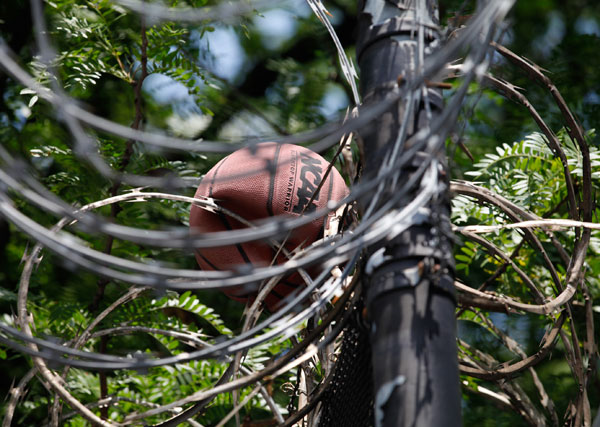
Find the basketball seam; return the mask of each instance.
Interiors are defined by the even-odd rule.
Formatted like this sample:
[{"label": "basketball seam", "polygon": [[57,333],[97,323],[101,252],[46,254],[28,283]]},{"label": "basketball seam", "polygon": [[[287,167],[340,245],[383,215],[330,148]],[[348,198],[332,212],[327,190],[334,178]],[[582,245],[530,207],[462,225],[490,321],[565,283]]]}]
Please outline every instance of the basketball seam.
[{"label": "basketball seam", "polygon": [[224,164],[228,157],[224,157],[217,165],[215,171],[211,179],[211,181],[209,187],[209,197],[211,197],[212,199],[213,193],[213,187],[218,173],[220,169]]},{"label": "basketball seam", "polygon": [[[223,158],[221,162],[217,166],[214,175],[213,175],[209,189],[209,197],[212,197],[214,183],[216,179],[218,173],[221,167],[222,167],[229,157],[228,155],[227,157]],[[236,247],[242,258],[246,264],[252,264],[244,249],[240,244],[235,244]],[[218,212],[217,214],[223,224],[227,230],[231,231],[233,229],[230,224],[226,217],[222,212]]]},{"label": "basketball seam", "polygon": [[278,284],[278,285],[282,285],[294,288],[296,288],[300,287],[304,284],[290,282],[286,280],[281,280]]},{"label": "basketball seam", "polygon": [[[252,263],[249,258],[241,244],[237,243],[235,245],[238,251],[246,264],[252,264]],[[225,215],[221,212],[219,212],[218,215],[226,229],[229,231],[233,230],[233,229],[230,224]]]},{"label": "basketball seam", "polygon": [[[219,197],[221,190],[220,183],[231,178],[229,174],[252,165],[262,167],[256,177],[251,172],[243,175],[239,184],[235,182],[231,185],[226,185],[223,195],[223,202],[225,206],[235,203],[242,203],[242,212],[245,208],[245,203],[249,203],[251,212],[272,217],[283,213],[280,201],[285,200],[287,188],[281,193],[282,188],[279,184],[282,178],[289,182],[285,165],[290,155],[288,145],[275,143],[275,147],[266,145],[267,157],[263,157],[261,151],[253,156],[243,152],[237,157],[224,157],[210,172],[203,176],[203,181],[207,184],[209,197]],[[198,262],[208,270],[222,271],[236,267],[231,262],[248,265],[262,265],[264,256],[271,252],[271,260],[278,264],[285,261],[281,255],[274,261],[276,250],[270,244],[259,242],[234,243],[229,245],[227,251],[214,253],[207,249],[203,250],[195,249]],[[296,293],[306,285],[296,273],[288,274],[277,282],[264,301],[269,308],[277,307],[289,294]],[[327,192],[326,202],[332,198],[334,191],[339,198],[338,184],[345,184],[334,167],[322,185],[321,190]],[[221,290],[233,299],[244,301],[256,298],[257,292],[243,285]],[[218,230],[222,227],[226,230],[233,230],[243,226],[233,218],[222,212],[212,212],[220,218],[215,222],[211,221],[211,227]],[[315,232],[317,239],[321,236],[329,218],[329,213],[323,219],[319,228],[319,221],[313,222],[310,230]],[[321,168],[329,162],[309,151],[310,158],[321,159]],[[299,183],[294,179],[292,191],[292,202]],[[225,167],[224,178],[218,178],[221,167]],[[266,212],[259,209],[261,201],[265,201]],[[244,194],[244,198],[237,199],[238,190]],[[279,168],[279,157],[285,163]],[[238,161],[240,156],[248,161]],[[249,183],[243,180],[250,177]],[[312,237],[305,236],[309,242]],[[300,171],[296,170],[295,179]],[[307,241],[300,243],[301,248]],[[257,195],[264,200],[259,201]],[[304,152],[301,146],[299,152]],[[327,207],[317,203],[322,208]],[[249,210],[245,212],[252,216]],[[240,258],[235,255],[236,250]],[[282,171],[282,176],[277,175]],[[260,178],[260,183],[255,178]],[[312,194],[316,198],[318,194]],[[224,166],[228,160],[228,165]]]},{"label": "basketball seam", "polygon": [[204,255],[199,251],[201,250],[196,250],[196,254],[204,260],[212,269],[217,271],[221,271],[221,269],[217,267]]},{"label": "basketball seam", "polygon": [[273,289],[270,292],[271,295],[276,297],[279,300],[278,303],[285,298],[285,297],[280,294]]},{"label": "basketball seam", "polygon": [[269,190],[266,207],[267,211],[270,216],[274,216],[273,209],[273,199],[274,193],[275,181],[277,174],[278,158],[280,154],[281,146],[282,145],[278,144],[277,145],[275,152],[273,161],[274,165],[274,169],[270,171],[270,177]]}]

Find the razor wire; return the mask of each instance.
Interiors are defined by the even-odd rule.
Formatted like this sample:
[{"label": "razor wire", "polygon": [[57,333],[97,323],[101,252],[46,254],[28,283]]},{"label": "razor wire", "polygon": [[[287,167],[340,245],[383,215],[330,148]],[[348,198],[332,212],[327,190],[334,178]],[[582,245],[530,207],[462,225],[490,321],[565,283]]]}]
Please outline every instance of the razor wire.
[{"label": "razor wire", "polygon": [[[406,113],[398,138],[384,165],[373,178],[352,185],[350,196],[322,210],[295,218],[275,218],[247,229],[192,235],[187,229],[154,231],[114,224],[92,211],[101,205],[126,201],[144,202],[151,198],[168,200],[173,198],[210,209],[219,209],[218,202],[208,199],[194,199],[175,193],[157,193],[138,188],[120,195],[114,200],[96,202],[82,208],[71,206],[52,193],[29,172],[25,160],[15,157],[0,145],[0,214],[38,244],[27,254],[19,290],[19,328],[0,322],[0,342],[39,360],[92,370],[143,369],[209,358],[232,356],[266,341],[293,333],[299,324],[319,314],[334,295],[344,293],[346,301],[351,299],[352,287],[344,289],[344,282],[356,267],[364,249],[393,237],[420,221],[422,208],[440,191],[437,177],[440,165],[429,156],[407,182],[400,182],[400,172],[420,150],[438,151],[453,126],[470,83],[483,77],[488,64],[489,42],[497,37],[497,29],[513,2],[505,0],[485,3],[460,35],[422,63],[420,69],[400,87],[393,88],[385,101],[374,105],[358,106],[358,114],[343,121],[329,122],[317,129],[289,137],[272,137],[279,143],[304,143],[317,153],[337,144],[343,135],[358,131],[375,117],[399,102],[406,103]],[[27,326],[31,322],[26,307],[29,279],[41,261],[41,250],[49,250],[72,263],[99,276],[144,288],[182,290],[214,290],[267,280],[318,264],[322,265],[322,272],[294,296],[286,298],[280,310],[241,334],[210,346],[173,357],[153,358],[136,356],[122,357],[74,349],[56,338],[36,337]],[[264,239],[275,239],[373,191],[375,196],[357,225],[347,232],[314,244],[302,252],[280,264],[237,271],[200,271],[168,267],[121,258],[92,249],[77,239],[70,229],[110,236],[141,245],[186,249],[224,246]],[[0,68],[23,86],[29,88],[58,112],[57,119],[65,124],[71,133],[75,155],[88,162],[104,177],[136,187],[164,188],[169,191],[194,186],[197,181],[180,177],[153,177],[124,174],[111,168],[100,156],[86,129],[93,129],[164,151],[185,151],[201,153],[227,153],[245,146],[251,147],[259,141],[250,139],[234,144],[215,141],[193,141],[130,128],[88,112],[56,85],[50,88],[41,86],[18,62],[5,44],[0,44]],[[410,110],[420,102],[428,102],[422,88],[425,81],[438,75],[465,52],[461,82],[439,118],[407,140],[405,129]],[[224,4],[205,9],[178,9],[129,0],[117,0],[119,4],[151,21],[168,20],[195,22],[206,20],[234,20],[257,9],[274,7],[272,2]],[[49,229],[23,214],[13,203],[15,194],[60,220],[54,228]],[[261,379],[247,375],[209,391],[204,390],[160,410],[204,399]],[[39,49],[49,62],[54,58],[52,44],[44,27],[40,0],[33,0]],[[353,64],[340,49],[339,42],[330,24],[328,29],[336,41],[343,71],[355,91]],[[333,340],[344,324],[338,322],[334,331],[314,335],[315,346],[322,348]],[[309,0],[309,4],[322,22],[326,21],[320,2]],[[394,197],[378,204],[384,188],[395,187]],[[422,187],[418,197],[407,202],[406,195],[416,184]],[[343,313],[338,306],[339,313],[329,318],[330,322],[342,321]],[[295,363],[291,357],[278,365],[279,370]],[[342,274],[335,278],[330,272],[338,266],[343,266]],[[297,355],[305,353],[312,343],[306,342]],[[317,297],[309,304],[301,305],[316,293]],[[46,379],[57,390],[49,375]]]},{"label": "razor wire", "polygon": [[[397,223],[396,220],[399,216],[395,216],[391,218],[385,218],[389,221],[385,221],[383,226],[381,226],[371,233],[375,234],[375,238],[371,239],[361,239],[361,245],[367,245],[372,244],[377,241],[377,240],[387,236],[387,225],[391,223]],[[356,232],[355,234],[359,236],[361,235],[362,230],[366,230],[372,225],[370,221],[364,221]],[[182,271],[178,270],[171,272],[167,272],[167,275],[172,278],[180,278],[186,275]],[[273,267],[274,272],[270,277],[293,270],[296,267],[289,267],[286,269],[280,269]],[[15,211],[6,210],[4,214],[8,214],[8,217],[18,222],[19,218],[15,215]],[[311,260],[322,258],[324,252],[317,252],[315,256],[310,258],[308,262],[303,263],[300,265],[308,265]],[[393,206],[396,202],[402,198],[403,193],[400,192],[396,199],[389,202],[389,206]],[[62,244],[65,249],[73,248],[73,241]],[[188,282],[180,286],[178,285],[176,289],[185,288],[193,288]],[[202,273],[194,271],[189,275],[194,276],[198,276],[202,277]],[[32,223],[26,223],[22,225],[24,230],[32,226]],[[145,265],[139,267],[139,270],[148,271],[149,266]],[[410,156],[410,152],[404,156],[404,162],[406,162]],[[219,246],[224,243],[218,241],[213,245]],[[255,277],[250,276],[251,281],[252,280],[261,278],[261,276]],[[382,209],[381,214],[382,216],[386,215],[385,209]],[[295,228],[297,224],[291,224],[290,229]],[[34,235],[37,239],[41,239],[41,235]],[[441,123],[445,122],[446,117],[442,117]],[[240,284],[237,281],[233,281],[232,285]],[[387,172],[391,175],[392,170],[390,167]],[[382,181],[387,176],[383,175],[383,177],[378,178]],[[341,260],[338,259],[333,259],[336,264]],[[422,144],[427,138],[421,137]],[[239,243],[241,240],[235,240],[234,243]],[[149,273],[157,273],[151,269]],[[121,277],[113,277],[116,279],[124,279]],[[3,209],[5,209],[6,204],[3,202]],[[302,223],[308,222],[310,220],[303,220]],[[415,151],[419,146],[420,145],[415,145]],[[66,254],[72,254],[72,252],[66,252]],[[417,210],[414,208],[413,214]],[[353,235],[352,240],[356,239]],[[394,167],[398,167],[398,165],[393,165]],[[146,283],[148,284],[153,285],[153,283]],[[283,308],[282,313],[286,310]],[[414,176],[418,176],[421,174],[417,174]],[[399,215],[401,219],[403,215]],[[143,284],[143,279],[141,283],[137,284]],[[453,110],[449,108],[448,111]],[[214,273],[212,271],[209,275]],[[252,236],[255,240],[256,237]],[[309,217],[311,221],[313,219]],[[371,235],[367,236],[371,238]],[[147,277],[146,280],[150,280]],[[221,278],[216,279],[220,280]],[[217,275],[215,271],[215,275]]]}]

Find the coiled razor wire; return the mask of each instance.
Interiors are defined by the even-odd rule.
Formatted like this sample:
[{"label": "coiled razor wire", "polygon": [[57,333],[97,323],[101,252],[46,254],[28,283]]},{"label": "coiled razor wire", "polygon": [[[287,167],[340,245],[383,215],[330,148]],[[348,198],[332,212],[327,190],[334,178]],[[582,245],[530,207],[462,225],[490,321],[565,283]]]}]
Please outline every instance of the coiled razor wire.
[{"label": "coiled razor wire", "polygon": [[[186,228],[156,231],[114,224],[92,211],[102,206],[127,201],[145,202],[151,198],[182,201],[212,210],[223,209],[212,199],[192,199],[172,191],[197,185],[197,180],[178,177],[152,177],[126,174],[113,169],[102,158],[85,128],[94,129],[144,144],[153,150],[204,153],[228,153],[242,147],[251,147],[260,141],[250,139],[234,144],[215,141],[194,141],[132,129],[88,112],[63,91],[55,73],[52,87],[43,87],[19,64],[5,44],[0,44],[0,68],[51,106],[71,133],[73,152],[108,179],[137,187],[165,188],[166,192],[149,192],[140,188],[78,208],[71,206],[49,191],[28,172],[27,163],[0,146],[0,214],[37,243],[27,255],[19,286],[18,315],[16,326],[0,323],[0,342],[33,357],[35,367],[50,388],[89,421],[103,425],[118,425],[101,419],[72,396],[48,363],[105,371],[120,369],[139,370],[209,358],[234,357],[265,341],[295,334],[298,325],[310,318],[323,318],[318,327],[285,355],[260,372],[242,372],[241,376],[231,381],[227,373],[218,385],[167,405],[128,417],[122,425],[190,403],[198,402],[183,413],[159,425],[174,425],[192,417],[215,395],[258,382],[267,376],[276,376],[292,368],[332,343],[345,324],[345,307],[357,297],[356,276],[349,287],[347,278],[355,269],[363,249],[396,236],[420,220],[422,209],[440,192],[438,176],[440,165],[433,157],[428,157],[406,183],[399,181],[400,173],[418,151],[437,152],[452,128],[470,82],[482,78],[486,69],[489,44],[497,35],[497,28],[514,1],[504,0],[485,3],[457,38],[445,44],[436,54],[421,61],[418,72],[401,87],[394,87],[385,100],[375,105],[357,106],[357,112],[348,119],[330,122],[315,130],[288,137],[272,137],[279,143],[303,143],[318,153],[337,144],[344,135],[359,131],[363,126],[398,102],[405,102],[406,112],[398,137],[384,164],[375,177],[353,185],[349,196],[325,209],[296,218],[277,217],[245,229],[194,235]],[[81,268],[102,277],[134,286],[118,303],[123,304],[149,289],[196,290],[216,290],[269,280],[318,264],[322,266],[321,273],[297,293],[285,299],[280,310],[235,336],[211,345],[197,345],[195,350],[170,357],[154,358],[133,355],[122,357],[80,350],[81,345],[96,334],[86,330],[77,343],[66,343],[56,338],[36,337],[29,326],[34,322],[27,310],[29,282],[45,248]],[[109,236],[141,245],[187,249],[206,248],[279,238],[299,227],[357,200],[367,193],[375,193],[371,203],[367,206],[359,224],[349,231],[316,243],[281,264],[241,271],[199,271],[169,267],[124,259],[92,249],[84,244],[64,227]],[[274,7],[273,2],[226,2],[210,8],[180,9],[130,0],[114,0],[119,4],[143,16],[150,22],[162,20],[192,22],[210,20],[230,22],[256,10]],[[420,102],[429,102],[422,88],[426,80],[444,73],[447,65],[466,53],[462,68],[462,81],[439,118],[407,140],[406,130],[411,112]],[[332,35],[339,53],[341,66],[358,104],[354,67],[345,54],[319,0],[307,0],[310,6]],[[38,46],[43,61],[50,64],[55,57],[44,23],[41,0],[31,0]],[[16,209],[11,194],[18,194],[21,199],[60,219],[55,227],[48,229]],[[383,189],[395,187],[394,197],[382,204],[378,203]],[[417,185],[421,187],[418,197],[406,203],[406,194]],[[344,296],[331,310],[324,310],[328,301],[340,293]],[[331,275],[341,265],[342,274]],[[422,42],[417,47],[423,52]]]}]

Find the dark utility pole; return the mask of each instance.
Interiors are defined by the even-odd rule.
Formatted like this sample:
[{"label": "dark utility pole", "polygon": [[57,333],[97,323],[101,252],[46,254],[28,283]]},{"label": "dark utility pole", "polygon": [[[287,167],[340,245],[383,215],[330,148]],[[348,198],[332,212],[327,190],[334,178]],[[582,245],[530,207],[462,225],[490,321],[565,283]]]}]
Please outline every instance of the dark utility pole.
[{"label": "dark utility pole", "polygon": [[[359,23],[357,52],[364,111],[400,90],[401,100],[359,132],[364,142],[365,160],[363,179],[374,179],[389,160],[401,130],[406,133],[398,159],[422,141],[427,141],[407,162],[399,163],[401,174],[397,181],[387,180],[383,195],[375,203],[380,206],[392,200],[413,176],[423,170],[422,165],[439,163],[436,180],[437,194],[414,217],[413,225],[384,244],[369,249],[364,280],[367,293],[367,310],[371,326],[370,336],[372,355],[374,390],[374,422],[376,426],[437,426],[452,427],[461,425],[459,376],[457,360],[455,304],[453,287],[454,269],[449,218],[449,201],[443,144],[434,144],[435,138],[421,138],[419,131],[426,131],[444,107],[440,86],[431,76],[418,87],[411,84],[419,75],[425,61],[439,46],[440,38],[437,0],[365,0],[359,2]],[[392,209],[399,211],[410,204],[422,191],[422,181],[432,177],[424,174]],[[364,214],[373,199],[367,196],[361,202]]]}]

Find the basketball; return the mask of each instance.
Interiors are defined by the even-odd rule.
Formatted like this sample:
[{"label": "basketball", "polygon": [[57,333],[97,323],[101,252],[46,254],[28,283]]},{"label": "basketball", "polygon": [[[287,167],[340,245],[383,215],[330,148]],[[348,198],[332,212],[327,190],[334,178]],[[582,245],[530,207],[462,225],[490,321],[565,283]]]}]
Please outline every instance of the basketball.
[{"label": "basketball", "polygon": [[[269,142],[244,148],[234,152],[221,160],[204,176],[194,197],[212,197],[219,206],[234,213],[248,222],[256,223],[267,218],[276,216],[293,217],[325,208],[329,200],[338,201],[350,193],[343,179],[336,169],[332,168],[320,190],[316,191],[330,163],[318,154],[302,146]],[[287,258],[267,241],[254,241],[223,247],[195,249],[195,257],[202,270],[231,270],[240,265],[249,264],[255,267],[263,267],[284,262]],[[225,213],[216,213],[192,205],[189,222],[191,231],[195,233],[208,233],[247,228],[246,224]],[[307,246],[321,238],[332,214],[332,212],[290,232],[284,246],[290,252]],[[273,313],[280,306],[281,300],[305,284],[297,272],[282,278],[265,300],[266,307]],[[258,291],[258,284],[228,288],[224,293],[231,298],[244,303],[253,301]]]}]

